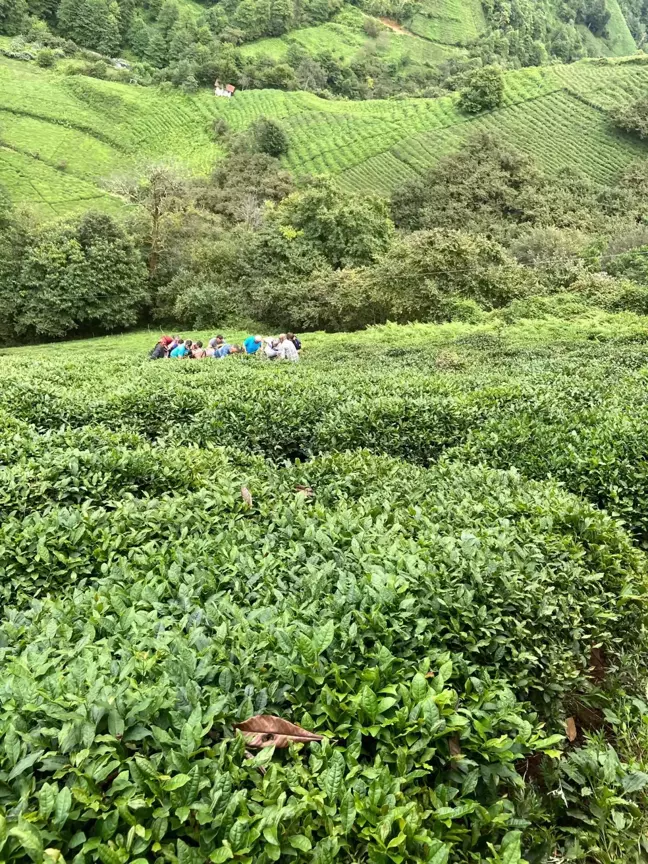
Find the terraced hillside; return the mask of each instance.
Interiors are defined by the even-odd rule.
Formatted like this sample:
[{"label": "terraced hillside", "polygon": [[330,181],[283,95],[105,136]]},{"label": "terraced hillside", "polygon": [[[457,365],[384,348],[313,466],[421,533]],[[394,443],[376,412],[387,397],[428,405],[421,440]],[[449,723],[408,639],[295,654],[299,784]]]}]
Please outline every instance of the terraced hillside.
[{"label": "terraced hillside", "polygon": [[242,130],[263,114],[282,120],[292,144],[285,164],[297,174],[324,173],[335,175],[347,187],[387,193],[396,183],[428,167],[479,129],[498,133],[512,144],[532,153],[547,170],[573,165],[595,179],[611,180],[632,161],[648,152],[644,144],[616,131],[607,118],[606,109],[641,96],[648,86],[648,65],[638,57],[623,61],[597,60],[507,73],[504,107],[472,119],[456,109],[456,97],[363,102],[327,101],[302,92],[250,91],[237,93],[232,100],[217,100],[205,91],[192,96],[107,82],[83,77],[66,77],[17,61],[0,61],[0,180],[17,204],[29,204],[52,216],[85,207],[91,199],[99,207],[119,206],[102,191],[100,178],[145,159],[175,158],[196,174],[207,173],[222,151],[211,135],[212,119],[222,115],[233,129]]},{"label": "terraced hillside", "polygon": [[[375,53],[386,61],[407,58],[408,66],[436,66],[449,57],[465,55],[465,50],[451,43],[447,44],[442,40],[422,37],[388,19],[371,18],[356,7],[347,5],[335,19],[327,23],[295,30],[281,37],[261,39],[241,46],[241,53],[245,56],[265,55],[279,61],[284,59],[291,44],[297,43],[314,55],[322,51],[329,51],[340,60],[353,60],[365,53]],[[363,27],[369,19],[381,30],[377,37],[368,36]]]}]

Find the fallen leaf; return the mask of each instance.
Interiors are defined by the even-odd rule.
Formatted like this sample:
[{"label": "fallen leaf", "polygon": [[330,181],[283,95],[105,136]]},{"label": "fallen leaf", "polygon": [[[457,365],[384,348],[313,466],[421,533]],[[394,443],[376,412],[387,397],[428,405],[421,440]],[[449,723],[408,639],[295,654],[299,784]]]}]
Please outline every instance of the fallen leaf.
[{"label": "fallen leaf", "polygon": [[270,715],[258,715],[238,724],[234,724],[234,728],[244,737],[249,747],[263,747],[274,746],[278,748],[285,748],[292,742],[301,742],[322,741],[322,736],[308,731],[281,718]]},{"label": "fallen leaf", "polygon": [[572,716],[566,719],[564,724],[568,741],[573,742],[577,737],[577,729],[575,720]]},{"label": "fallen leaf", "polygon": [[241,495],[243,499],[248,506],[252,507],[253,503],[253,499],[251,494],[246,486],[241,486]]}]

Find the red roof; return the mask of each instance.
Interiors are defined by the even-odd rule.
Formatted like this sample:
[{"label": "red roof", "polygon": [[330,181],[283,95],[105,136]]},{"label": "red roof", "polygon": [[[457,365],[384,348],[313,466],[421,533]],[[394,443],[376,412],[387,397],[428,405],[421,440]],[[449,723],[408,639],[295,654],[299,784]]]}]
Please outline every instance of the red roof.
[{"label": "red roof", "polygon": [[233,93],[235,90],[236,89],[234,85],[228,84],[225,88],[228,92]]}]

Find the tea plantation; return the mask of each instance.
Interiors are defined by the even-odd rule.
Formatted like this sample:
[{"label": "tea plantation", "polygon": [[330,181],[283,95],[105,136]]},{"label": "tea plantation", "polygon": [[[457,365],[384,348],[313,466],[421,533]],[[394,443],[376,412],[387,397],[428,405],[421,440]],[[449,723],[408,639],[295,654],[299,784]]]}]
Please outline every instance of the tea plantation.
[{"label": "tea plantation", "polygon": [[[90,206],[113,210],[121,208],[121,200],[107,195],[102,180],[114,172],[136,166],[144,160],[177,160],[191,172],[206,175],[224,150],[212,133],[213,119],[221,117],[235,133],[246,129],[263,114],[281,120],[289,140],[289,150],[282,162],[296,175],[333,174],[346,188],[388,194],[395,186],[434,165],[443,155],[458,150],[475,132],[495,132],[501,140],[533,155],[543,169],[554,172],[566,166],[578,168],[585,176],[604,183],[614,182],[628,165],[645,154],[645,143],[614,128],[607,111],[641,97],[648,82],[648,66],[640,56],[622,60],[604,59],[506,72],[503,107],[471,118],[458,110],[455,98],[349,101],[322,99],[310,93],[260,90],[239,91],[231,100],[217,100],[205,89],[193,96],[78,76],[69,76],[15,60],[0,57],[0,181],[16,206],[28,205],[47,218],[77,212]],[[439,62],[438,46],[429,42],[434,58],[411,36],[395,37],[385,43],[388,56],[401,56],[407,38],[418,47],[411,55],[413,63]],[[319,27],[310,36],[319,44],[325,36]],[[281,52],[283,43],[276,39],[269,53]],[[299,31],[306,40],[309,30]]]},{"label": "tea plantation", "polygon": [[[0,848],[3,861],[63,863],[334,862],[638,862],[647,860],[646,664],[647,513],[648,327],[640,316],[582,312],[571,320],[491,317],[485,324],[386,326],[344,336],[306,335],[301,363],[280,366],[252,358],[175,362],[146,360],[153,333],[4,351],[0,366],[0,597]],[[320,741],[256,748],[235,727],[257,714],[276,715],[322,737]]]}]

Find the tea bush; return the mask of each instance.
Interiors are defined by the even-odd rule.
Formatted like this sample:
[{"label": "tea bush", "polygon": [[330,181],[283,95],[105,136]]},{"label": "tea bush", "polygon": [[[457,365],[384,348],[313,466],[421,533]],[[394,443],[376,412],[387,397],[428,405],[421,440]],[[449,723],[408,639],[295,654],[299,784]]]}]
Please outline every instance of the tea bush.
[{"label": "tea bush", "polygon": [[[135,437],[85,431],[52,435],[38,453],[38,441],[16,460],[38,493],[24,498],[19,486],[5,488],[0,558],[6,602],[0,640],[3,745],[0,801],[6,813],[4,854],[10,861],[61,854],[77,861],[178,860],[329,860],[366,855],[373,861],[495,860],[490,851],[539,847],[552,832],[522,815],[525,781],[516,768],[526,757],[559,755],[561,702],[565,694],[592,690],[588,674],[590,646],[604,643],[611,669],[625,667],[642,640],[645,564],[613,521],[550,485],[528,483],[515,474],[452,465],[426,470],[366,454],[325,457],[289,468],[273,469],[257,457],[160,447],[155,471],[148,462],[153,448]],[[233,735],[233,724],[257,712],[278,713],[324,735],[323,744],[246,758],[244,742]],[[103,482],[110,467],[136,465],[128,494]],[[65,490],[46,506],[48,482]],[[152,497],[156,475],[172,489]],[[239,493],[244,483],[253,497],[251,506]],[[185,469],[192,478],[175,489]]]},{"label": "tea bush", "polygon": [[[642,428],[646,407],[644,326],[634,318],[594,314],[584,319],[380,329],[351,337],[313,337],[298,367],[246,360],[152,363],[107,342],[4,355],[0,381],[0,858],[12,862],[135,864],[314,862],[537,864],[551,860],[644,862],[646,858],[645,690],[647,569],[641,545],[645,520]],[[278,715],[322,736],[322,742],[249,750],[234,725],[260,713]],[[575,718],[576,739],[565,739],[565,718]]]}]

